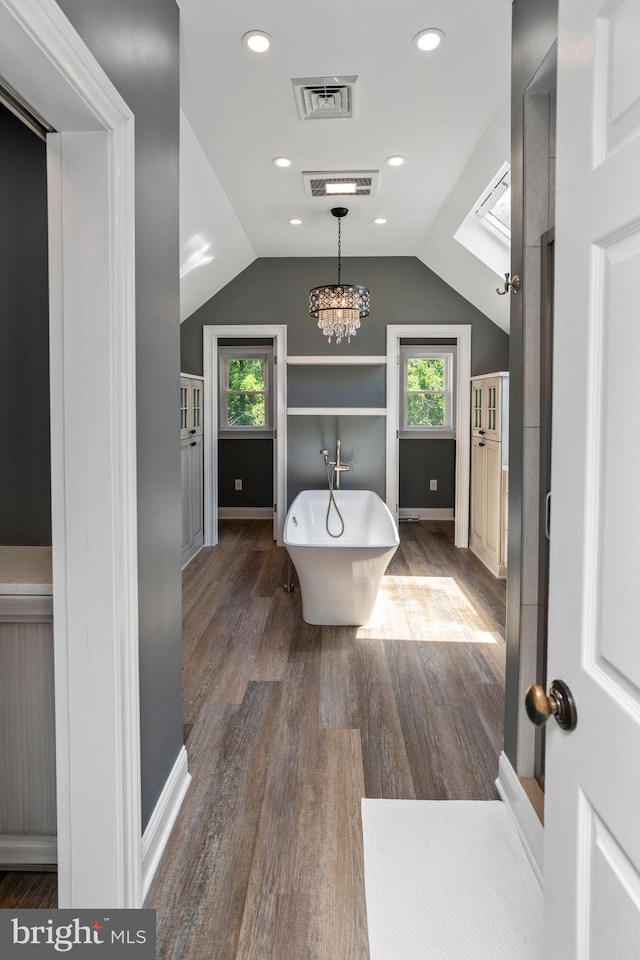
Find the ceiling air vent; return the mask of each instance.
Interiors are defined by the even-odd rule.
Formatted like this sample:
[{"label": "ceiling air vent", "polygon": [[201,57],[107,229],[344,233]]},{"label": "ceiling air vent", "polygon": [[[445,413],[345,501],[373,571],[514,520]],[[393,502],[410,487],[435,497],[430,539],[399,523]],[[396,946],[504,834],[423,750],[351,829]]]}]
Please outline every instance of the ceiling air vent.
[{"label": "ceiling air vent", "polygon": [[352,196],[374,196],[376,191],[379,173],[376,169],[364,171],[335,171],[325,172],[315,171],[302,173],[306,196],[314,198],[321,197]]},{"label": "ceiling air vent", "polygon": [[348,76],[335,77],[293,78],[292,82],[297,109],[301,120],[318,119],[352,118],[354,114],[354,88],[358,76]]}]

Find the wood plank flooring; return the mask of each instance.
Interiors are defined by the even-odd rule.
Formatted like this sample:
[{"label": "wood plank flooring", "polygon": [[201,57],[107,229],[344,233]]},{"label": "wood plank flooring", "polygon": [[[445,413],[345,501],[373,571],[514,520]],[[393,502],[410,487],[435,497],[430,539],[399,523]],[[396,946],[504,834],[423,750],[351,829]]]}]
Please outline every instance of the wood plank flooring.
[{"label": "wood plank flooring", "polygon": [[14,908],[35,909],[49,909],[57,907],[57,872],[48,872],[9,871],[0,873],[0,909]]},{"label": "wood plank flooring", "polygon": [[288,555],[272,543],[270,521],[221,521],[219,546],[201,551],[184,575],[184,720],[192,783],[145,905],[158,910],[158,958],[196,960],[368,960],[359,800],[364,796],[430,799],[494,799],[503,720],[505,583],[495,580],[471,552],[453,548],[451,522],[401,523],[401,545],[388,570],[374,617],[366,628],[310,626],[301,619],[299,593],[284,593]]}]

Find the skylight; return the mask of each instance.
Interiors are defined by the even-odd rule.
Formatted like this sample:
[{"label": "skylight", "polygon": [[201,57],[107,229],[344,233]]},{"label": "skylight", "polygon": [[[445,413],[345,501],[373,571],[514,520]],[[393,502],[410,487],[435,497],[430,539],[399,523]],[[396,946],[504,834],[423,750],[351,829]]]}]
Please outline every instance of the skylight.
[{"label": "skylight", "polygon": [[476,210],[475,214],[486,228],[496,231],[501,239],[510,244],[511,236],[511,201],[510,168],[502,175],[498,174],[498,178],[493,178]]},{"label": "skylight", "polygon": [[509,163],[505,162],[483,191],[454,235],[455,239],[493,270],[500,277],[510,269],[511,218],[511,172]]}]

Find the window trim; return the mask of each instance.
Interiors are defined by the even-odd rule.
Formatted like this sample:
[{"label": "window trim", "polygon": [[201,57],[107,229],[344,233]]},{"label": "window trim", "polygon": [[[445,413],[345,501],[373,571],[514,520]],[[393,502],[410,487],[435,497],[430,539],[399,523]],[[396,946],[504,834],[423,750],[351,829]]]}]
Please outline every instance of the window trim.
[{"label": "window trim", "polygon": [[[453,345],[417,344],[419,345],[401,345],[399,358],[401,366],[400,387],[400,400],[401,422],[399,434],[401,438],[408,439],[412,438],[451,439],[456,438],[456,387],[457,365],[457,347]],[[445,423],[441,426],[413,426],[408,424],[408,390],[407,386],[408,372],[408,359],[425,358],[444,359],[445,383]]]},{"label": "window trim", "polygon": [[492,213],[493,208],[511,186],[511,169],[509,165],[506,171],[502,168],[489,185],[485,194],[476,207],[473,215],[483,228],[489,231],[499,240],[506,245],[510,247],[511,239],[511,230],[496,217]]},{"label": "window trim", "polygon": [[[218,348],[219,375],[218,380],[218,433],[222,438],[257,437],[273,437],[273,376],[274,354],[273,346],[225,346]],[[241,425],[229,426],[227,421],[228,415],[227,399],[229,394],[238,392],[228,390],[228,362],[233,359],[261,359],[265,360],[264,375],[264,389],[259,391],[246,391],[246,393],[265,394],[265,425]]]}]

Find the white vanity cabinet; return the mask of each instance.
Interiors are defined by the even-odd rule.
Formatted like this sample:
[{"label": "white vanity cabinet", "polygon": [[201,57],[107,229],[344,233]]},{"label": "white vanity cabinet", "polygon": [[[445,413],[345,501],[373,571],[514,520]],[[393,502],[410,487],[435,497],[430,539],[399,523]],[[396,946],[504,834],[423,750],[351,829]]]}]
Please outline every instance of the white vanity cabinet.
[{"label": "white vanity cabinet", "polygon": [[509,373],[499,372],[471,378],[471,426],[472,430],[470,548],[485,564],[497,578],[506,578],[507,563],[506,546],[506,502],[504,485],[508,477],[508,401]]},{"label": "white vanity cabinet", "polygon": [[183,567],[197,554],[203,545],[204,535],[203,472],[203,378],[181,374],[180,382],[181,471],[182,479],[182,561]]},{"label": "white vanity cabinet", "polygon": [[50,547],[1,546],[0,551],[0,870],[54,865],[56,861],[56,812],[53,605]]}]

